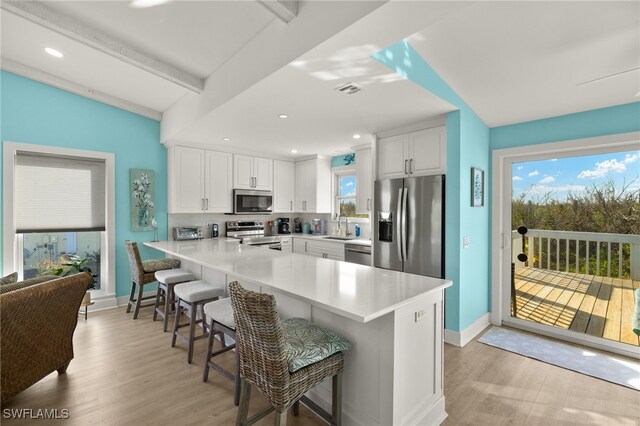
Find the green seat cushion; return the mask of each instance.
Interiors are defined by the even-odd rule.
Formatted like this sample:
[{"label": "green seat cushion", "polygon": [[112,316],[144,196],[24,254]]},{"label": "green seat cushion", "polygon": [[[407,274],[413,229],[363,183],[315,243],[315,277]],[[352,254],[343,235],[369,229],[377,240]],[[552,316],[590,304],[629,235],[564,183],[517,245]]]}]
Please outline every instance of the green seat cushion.
[{"label": "green seat cushion", "polygon": [[165,259],[159,259],[147,260],[142,262],[144,273],[153,273],[158,271],[172,269],[180,267],[180,259],[173,259],[167,258]]},{"label": "green seat cushion", "polygon": [[0,285],[12,284],[17,282],[17,280],[18,274],[15,272],[4,277],[0,278]]},{"label": "green seat cushion", "polygon": [[286,340],[286,349],[289,367],[289,371],[292,373],[302,368],[323,360],[334,354],[351,349],[351,343],[343,337],[328,329],[313,324],[305,319],[299,318],[291,318],[282,322]]}]

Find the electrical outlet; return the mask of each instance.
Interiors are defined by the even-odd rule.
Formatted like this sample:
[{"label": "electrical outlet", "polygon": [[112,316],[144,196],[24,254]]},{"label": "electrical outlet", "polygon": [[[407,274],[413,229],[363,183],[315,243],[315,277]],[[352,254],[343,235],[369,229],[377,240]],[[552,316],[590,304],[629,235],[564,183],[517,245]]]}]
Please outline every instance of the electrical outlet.
[{"label": "electrical outlet", "polygon": [[425,310],[415,311],[415,322],[418,322],[424,319],[426,315],[426,314]]},{"label": "electrical outlet", "polygon": [[470,244],[470,240],[469,236],[465,236],[467,235],[463,236],[463,248],[468,248]]}]

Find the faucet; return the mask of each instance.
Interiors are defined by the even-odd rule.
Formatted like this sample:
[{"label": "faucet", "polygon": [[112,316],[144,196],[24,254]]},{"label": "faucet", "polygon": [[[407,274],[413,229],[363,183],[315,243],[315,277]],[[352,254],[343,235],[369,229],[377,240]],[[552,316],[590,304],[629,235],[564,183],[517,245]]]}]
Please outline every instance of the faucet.
[{"label": "faucet", "polygon": [[345,236],[347,236],[351,235],[351,232],[349,231],[348,224],[348,217],[346,216],[344,216],[345,220]]}]

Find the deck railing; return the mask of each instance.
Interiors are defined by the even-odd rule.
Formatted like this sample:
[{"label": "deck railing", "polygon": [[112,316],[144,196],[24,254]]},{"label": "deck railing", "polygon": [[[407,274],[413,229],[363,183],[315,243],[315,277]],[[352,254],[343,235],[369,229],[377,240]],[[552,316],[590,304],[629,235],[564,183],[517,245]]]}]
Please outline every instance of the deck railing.
[{"label": "deck railing", "polygon": [[561,231],[529,229],[525,237],[525,253],[528,257],[527,262],[518,262],[516,255],[522,252],[522,236],[514,230],[512,234],[512,258],[516,264],[516,268],[529,267],[540,269],[582,273],[590,275],[624,278],[630,278],[634,280],[640,280],[640,235]]}]

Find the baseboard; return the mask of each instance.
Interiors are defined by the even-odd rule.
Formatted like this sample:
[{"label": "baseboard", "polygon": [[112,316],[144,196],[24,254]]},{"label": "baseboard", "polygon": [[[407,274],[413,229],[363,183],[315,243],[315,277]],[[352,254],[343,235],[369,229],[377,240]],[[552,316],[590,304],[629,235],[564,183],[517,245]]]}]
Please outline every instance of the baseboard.
[{"label": "baseboard", "polygon": [[490,313],[486,313],[468,327],[460,332],[445,329],[444,336],[444,342],[459,347],[463,347],[483,331],[490,323]]}]

